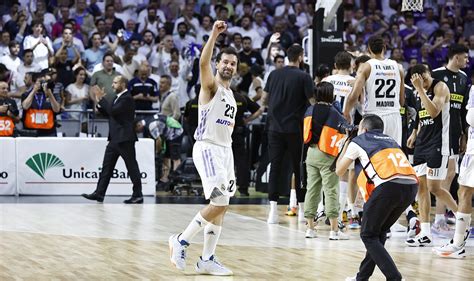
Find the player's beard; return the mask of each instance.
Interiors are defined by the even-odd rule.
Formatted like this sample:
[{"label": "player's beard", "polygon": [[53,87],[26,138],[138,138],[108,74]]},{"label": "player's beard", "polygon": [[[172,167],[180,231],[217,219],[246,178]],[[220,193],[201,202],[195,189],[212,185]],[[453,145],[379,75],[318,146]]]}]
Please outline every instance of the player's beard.
[{"label": "player's beard", "polygon": [[[227,72],[224,70],[219,70],[218,72],[220,77],[221,77],[222,80],[226,81],[231,80],[233,75],[232,70],[228,70]],[[230,75],[229,73],[230,71]]]}]

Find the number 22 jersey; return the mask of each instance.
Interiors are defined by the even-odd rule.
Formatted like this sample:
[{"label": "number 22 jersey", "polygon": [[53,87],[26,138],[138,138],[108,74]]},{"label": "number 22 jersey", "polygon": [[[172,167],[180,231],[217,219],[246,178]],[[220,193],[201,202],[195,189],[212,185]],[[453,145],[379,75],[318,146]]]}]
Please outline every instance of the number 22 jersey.
[{"label": "number 22 jersey", "polygon": [[198,126],[193,137],[198,141],[204,141],[218,145],[227,147],[231,147],[232,143],[232,134],[235,124],[235,118],[237,107],[235,99],[232,90],[226,89],[222,86],[218,84],[218,88],[214,96],[209,103],[204,105],[200,104],[198,106],[199,111],[198,114]]}]

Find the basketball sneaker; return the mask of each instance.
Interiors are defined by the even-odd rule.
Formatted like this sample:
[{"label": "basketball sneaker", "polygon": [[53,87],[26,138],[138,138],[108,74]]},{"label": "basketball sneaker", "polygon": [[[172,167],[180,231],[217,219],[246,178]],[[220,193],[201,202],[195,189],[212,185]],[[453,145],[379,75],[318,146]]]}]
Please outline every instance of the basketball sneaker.
[{"label": "basketball sneaker", "polygon": [[325,217],[326,217],[326,215],[324,211],[319,211],[321,212],[318,212],[314,220],[314,222],[317,222],[321,220]]},{"label": "basketball sneaker", "polygon": [[443,246],[439,247],[433,249],[433,252],[437,255],[444,258],[450,258],[461,259],[466,257],[465,246],[465,241],[461,246],[457,246],[452,243],[449,243]]},{"label": "basketball sneaker", "polygon": [[317,236],[316,231],[313,229],[308,228],[305,233],[305,238],[316,238]]},{"label": "basketball sneaker", "polygon": [[438,237],[448,238],[453,236],[454,234],[454,230],[449,228],[449,227],[445,221],[443,220],[436,222],[431,226],[431,232],[435,235],[440,236]]},{"label": "basketball sneaker", "polygon": [[421,230],[420,223],[419,219],[416,217],[412,217],[414,218],[411,218],[407,227],[407,237],[409,238],[413,238],[420,233]]},{"label": "basketball sneaker", "polygon": [[338,220],[338,227],[340,231],[341,229],[341,231],[346,227],[344,223],[342,221]]},{"label": "basketball sneaker", "polygon": [[349,240],[349,235],[346,234],[341,231],[330,231],[329,240]]},{"label": "basketball sneaker", "polygon": [[171,263],[175,265],[177,269],[181,270],[185,270],[186,264],[186,250],[189,245],[190,244],[182,240],[181,243],[178,239],[180,234],[175,234],[169,237],[169,241],[170,259]]},{"label": "basketball sneaker", "polygon": [[229,269],[225,267],[219,262],[218,262],[216,257],[214,255],[209,258],[211,259],[204,261],[201,256],[195,266],[195,268],[196,272],[200,274],[214,275],[217,276],[228,276],[233,275],[233,272]]},{"label": "basketball sneaker", "polygon": [[405,243],[409,246],[412,247],[425,247],[432,246],[432,239],[430,236],[422,234],[420,234],[412,238],[408,238]]},{"label": "basketball sneaker", "polygon": [[351,217],[349,220],[349,229],[360,229],[361,225],[360,227],[360,220],[358,216],[354,217]]}]

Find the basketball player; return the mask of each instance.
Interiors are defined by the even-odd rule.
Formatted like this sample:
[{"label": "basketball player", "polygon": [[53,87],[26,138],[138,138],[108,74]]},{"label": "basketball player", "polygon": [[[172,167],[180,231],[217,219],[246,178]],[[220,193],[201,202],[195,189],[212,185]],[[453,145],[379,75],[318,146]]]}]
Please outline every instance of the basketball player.
[{"label": "basketball player", "polygon": [[184,270],[186,265],[186,250],[194,236],[204,229],[204,242],[202,255],[195,266],[196,271],[200,274],[205,274],[226,276],[234,273],[218,262],[215,256],[215,250],[222,228],[223,218],[229,204],[230,198],[236,192],[233,154],[231,145],[232,141],[231,137],[235,123],[236,103],[233,93],[230,87],[231,78],[236,73],[238,62],[238,55],[234,48],[225,48],[217,55],[216,62],[217,73],[213,76],[211,65],[211,57],[217,37],[227,29],[227,24],[223,21],[215,21],[211,34],[203,49],[200,60],[200,75],[201,88],[198,107],[199,111],[199,122],[195,134],[196,143],[193,148],[193,160],[201,178],[206,199],[210,199],[210,204],[196,214],[183,233],[173,235],[169,238],[170,260],[179,270]]},{"label": "basketball player", "polygon": [[[340,110],[343,111],[346,105],[347,96],[351,93],[353,84],[355,80],[353,76],[351,76],[351,67],[352,57],[349,53],[345,51],[341,51],[336,54],[335,59],[335,69],[337,70],[337,74],[326,77],[321,80],[331,83],[334,87],[334,101],[340,105]],[[339,202],[340,206],[339,211],[339,220],[341,219],[345,206],[347,200],[348,190],[348,175],[351,167],[349,171],[340,178],[339,185]],[[352,205],[351,213],[354,218],[356,215]],[[354,120],[354,109],[351,113],[352,120]]]},{"label": "basketball player", "polygon": [[382,119],[376,115],[364,115],[359,127],[359,135],[353,138],[347,146],[346,142],[336,165],[336,172],[339,176],[345,173],[350,164],[355,161],[355,169],[358,176],[357,182],[365,202],[360,236],[367,250],[366,256],[361,263],[356,277],[345,280],[369,280],[377,265],[388,280],[402,280],[402,277],[390,255],[384,247],[387,232],[407,207],[414,200],[418,188],[416,174],[399,145],[390,137],[382,133],[384,126]]},{"label": "basketball player", "polygon": [[450,193],[441,187],[442,181],[446,178],[449,153],[449,122],[450,117],[449,110],[449,90],[445,83],[432,78],[428,69],[425,65],[419,64],[412,67],[412,74],[411,78],[412,84],[417,93],[417,108],[418,114],[417,118],[418,128],[414,129],[407,142],[408,147],[414,147],[414,161],[415,169],[419,178],[419,187],[418,198],[421,226],[421,232],[413,238],[408,238],[406,244],[413,247],[420,246],[428,246],[432,245],[432,240],[430,228],[430,209],[431,203],[430,192],[434,194],[437,198],[445,203],[453,210],[457,210],[457,205]]},{"label": "basketball player", "polygon": [[369,38],[368,43],[369,52],[371,59],[365,63],[361,64],[357,72],[356,80],[351,94],[347,98],[346,104],[343,112],[345,117],[348,121],[352,121],[351,112],[365,87],[365,92],[363,110],[364,114],[374,114],[380,116],[384,122],[384,133],[395,139],[398,144],[401,145],[402,135],[402,127],[400,115],[400,106],[404,106],[404,72],[402,66],[395,61],[384,57],[386,47],[381,36],[376,35]]},{"label": "basketball player", "polygon": [[[465,45],[455,44],[449,47],[448,54],[448,64],[444,67],[433,70],[433,78],[445,82],[449,89],[450,93],[450,155],[448,165],[448,173],[446,178],[441,187],[449,191],[455,174],[459,172],[458,166],[459,158],[459,154],[464,152],[466,143],[467,126],[465,122],[466,118],[466,107],[469,88],[469,80],[465,72],[459,69],[465,68],[468,62],[468,54],[469,50]],[[436,210],[435,221],[432,227],[433,233],[450,237],[452,233],[446,223],[445,216],[446,206],[438,200],[436,203]]]},{"label": "basketball player", "polygon": [[449,243],[441,247],[434,249],[434,252],[441,257],[458,258],[462,258],[466,257],[465,249],[466,241],[469,236],[471,218],[472,208],[472,199],[474,188],[474,87],[471,87],[469,98],[468,110],[466,119],[469,126],[469,130],[466,151],[462,161],[458,181],[459,185],[458,194],[459,203],[458,210],[456,214],[456,224],[454,237]]}]

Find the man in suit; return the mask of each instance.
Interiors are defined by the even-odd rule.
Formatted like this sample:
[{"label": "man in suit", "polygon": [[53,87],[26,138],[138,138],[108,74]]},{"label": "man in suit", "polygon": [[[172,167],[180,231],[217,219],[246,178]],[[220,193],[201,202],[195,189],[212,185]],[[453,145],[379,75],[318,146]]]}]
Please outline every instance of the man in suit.
[{"label": "man in suit", "polygon": [[96,190],[90,194],[82,194],[83,197],[90,200],[95,200],[99,202],[103,202],[105,194],[114,170],[118,157],[121,156],[125,163],[133,184],[133,192],[132,197],[123,202],[127,204],[142,204],[143,200],[141,180],[138,164],[136,160],[135,143],[138,140],[133,126],[135,111],[135,104],[132,95],[127,90],[127,79],[122,76],[118,76],[113,79],[112,87],[116,93],[115,97],[106,97],[105,91],[97,86],[93,86],[92,93],[97,97],[99,111],[109,118],[109,127],[108,144],[105,151],[102,168],[102,172],[100,175]]}]

